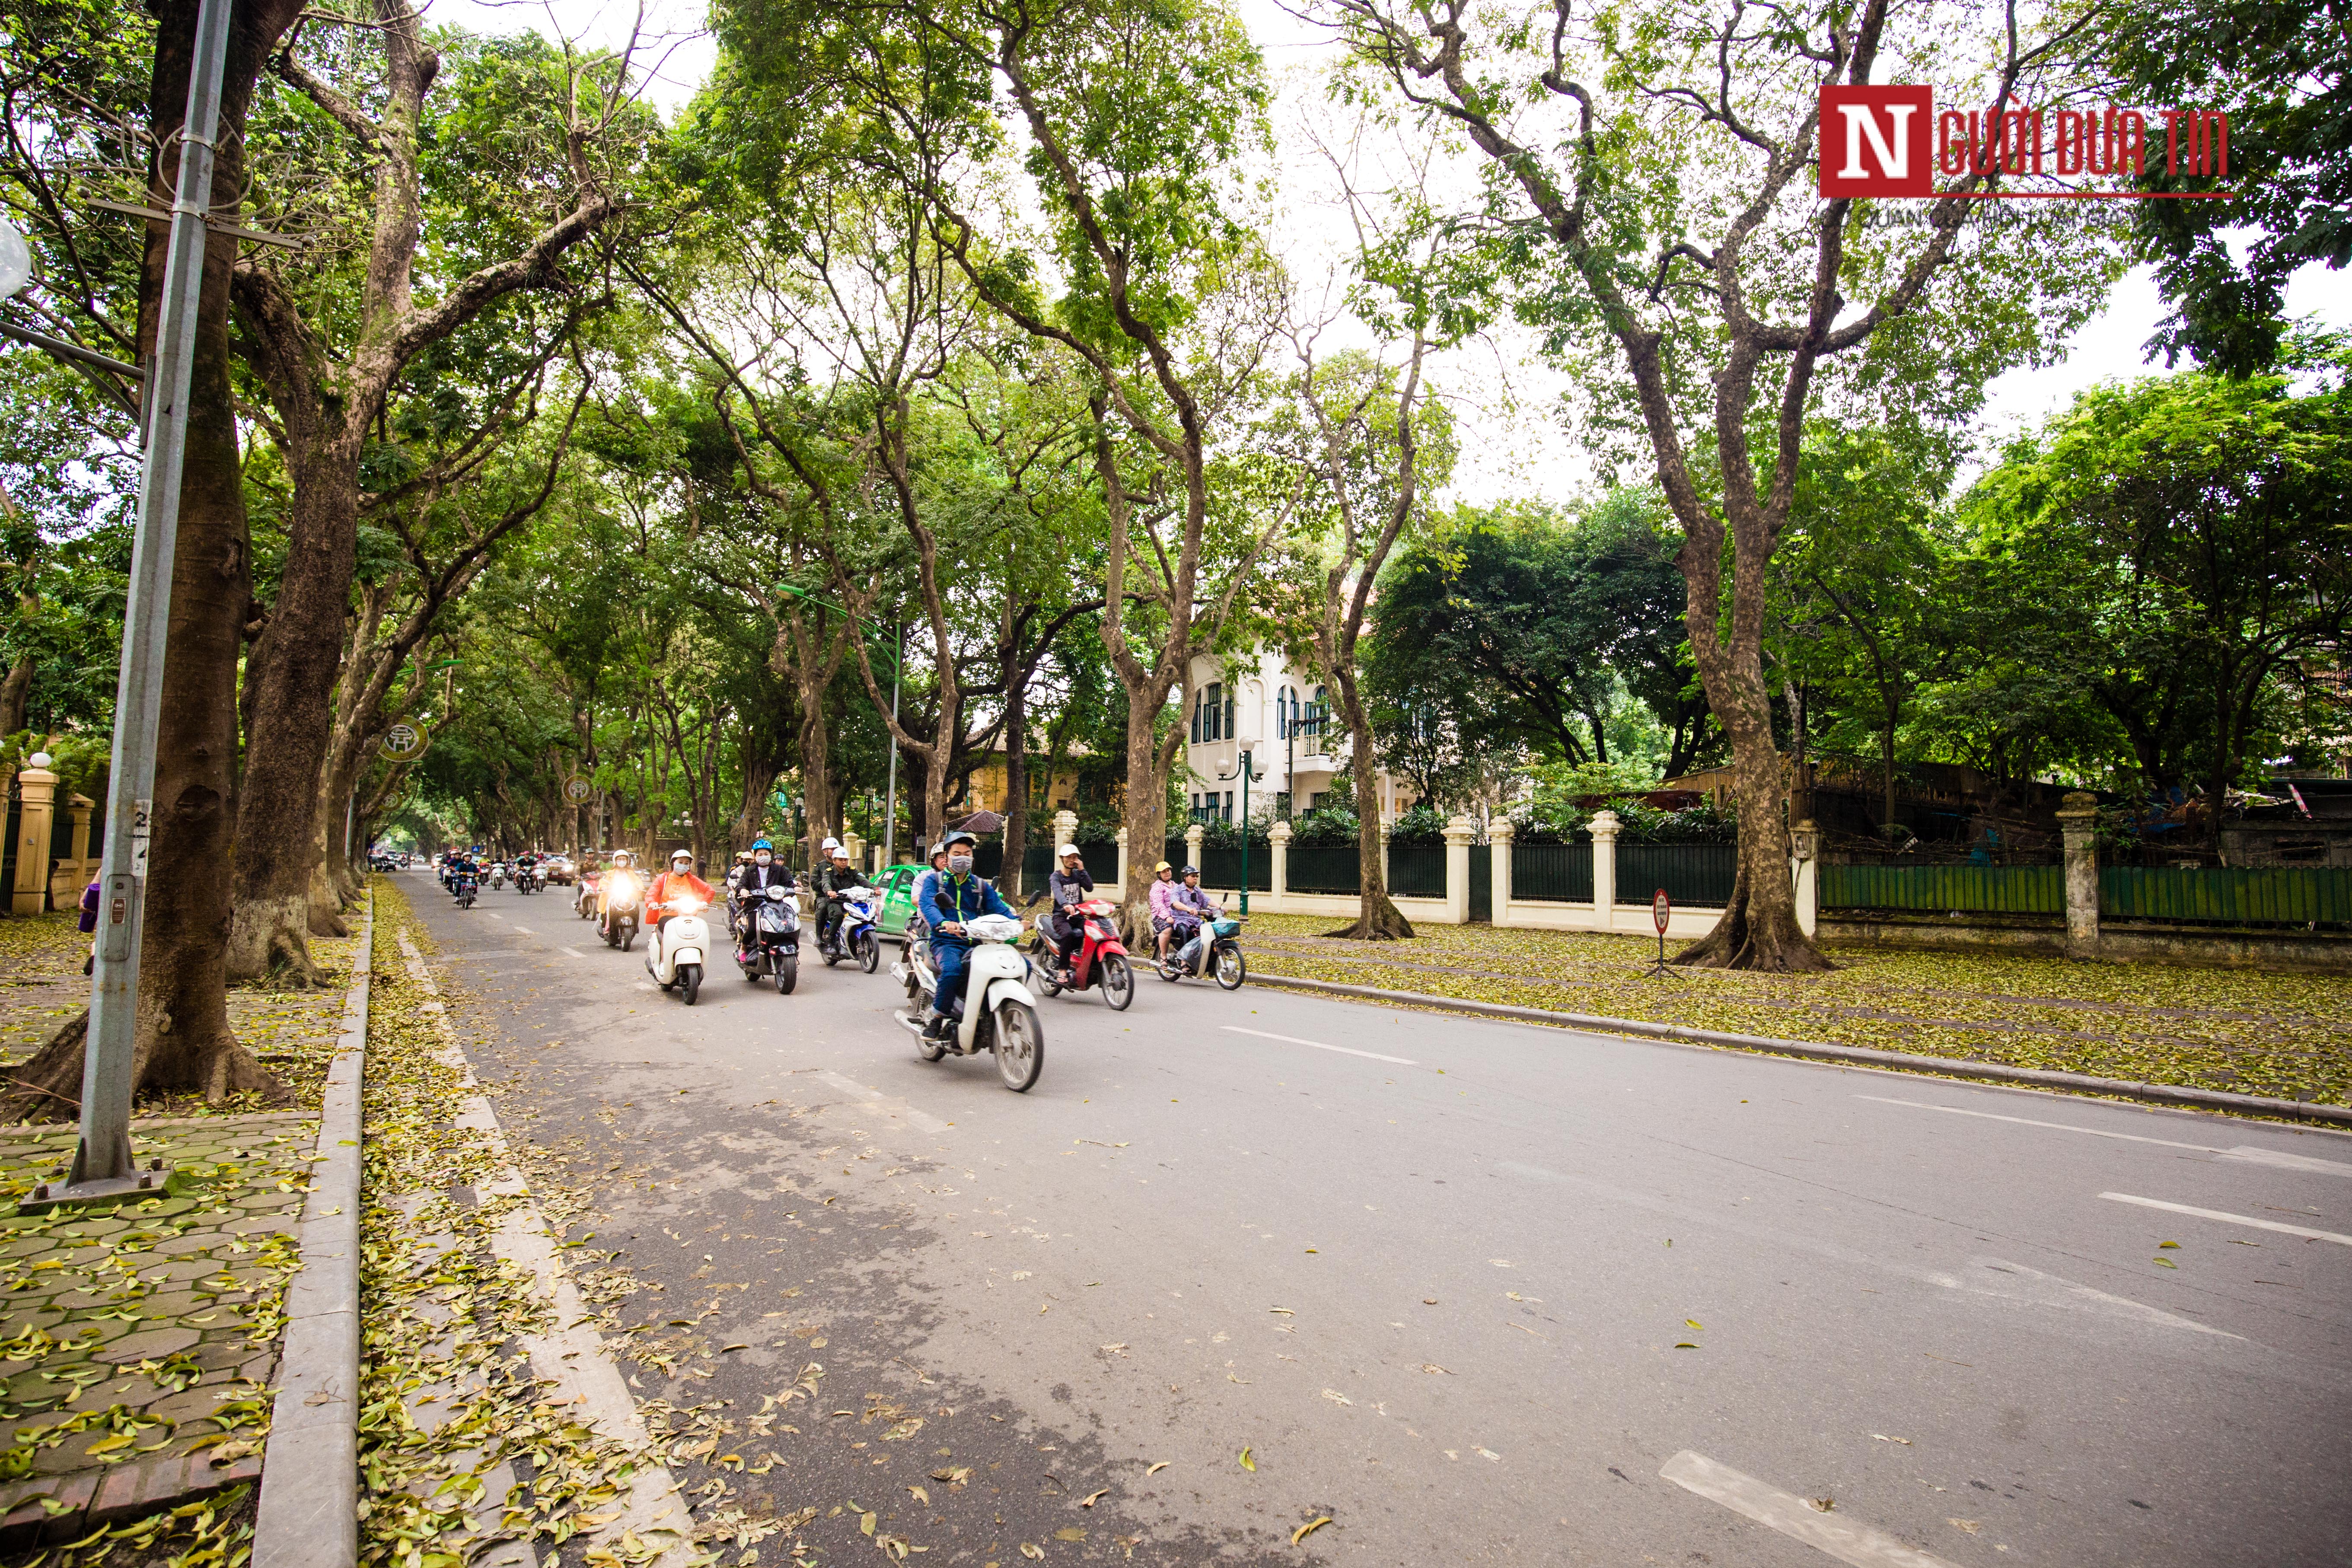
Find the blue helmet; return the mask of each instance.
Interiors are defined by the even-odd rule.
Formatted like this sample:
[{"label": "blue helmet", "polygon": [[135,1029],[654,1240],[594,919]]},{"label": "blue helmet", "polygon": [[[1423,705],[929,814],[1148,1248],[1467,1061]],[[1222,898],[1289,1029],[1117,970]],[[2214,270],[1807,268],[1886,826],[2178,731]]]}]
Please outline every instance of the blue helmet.
[{"label": "blue helmet", "polygon": [[751,847],[754,851],[764,850],[769,850],[772,852],[773,846],[768,838],[763,837],[756,839]]}]

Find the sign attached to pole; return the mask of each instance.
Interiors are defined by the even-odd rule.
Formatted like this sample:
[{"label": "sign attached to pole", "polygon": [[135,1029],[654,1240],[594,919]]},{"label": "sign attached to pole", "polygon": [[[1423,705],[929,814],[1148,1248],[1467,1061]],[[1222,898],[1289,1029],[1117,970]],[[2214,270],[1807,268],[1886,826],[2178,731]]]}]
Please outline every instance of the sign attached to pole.
[{"label": "sign attached to pole", "polygon": [[415,726],[405,722],[394,724],[386,732],[380,744],[381,755],[394,761],[412,761],[423,755],[429,746],[429,737]]},{"label": "sign attached to pole", "polygon": [[1664,943],[1671,915],[1671,903],[1665,889],[1660,889],[1654,892],[1653,905],[1654,921],[1657,934],[1658,943],[1655,960],[1643,973],[1664,977],[1675,975],[1675,971],[1667,963]]},{"label": "sign attached to pole", "polygon": [[563,791],[567,798],[576,805],[585,804],[593,795],[593,787],[588,780],[575,776],[567,780]]}]

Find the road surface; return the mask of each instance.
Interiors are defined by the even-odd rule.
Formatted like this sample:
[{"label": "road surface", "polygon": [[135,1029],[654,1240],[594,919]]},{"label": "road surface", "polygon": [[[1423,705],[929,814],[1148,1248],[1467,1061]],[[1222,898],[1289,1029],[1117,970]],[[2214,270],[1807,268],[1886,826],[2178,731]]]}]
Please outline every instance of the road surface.
[{"label": "road surface", "polygon": [[1125,1016],[1090,996],[1045,1001],[1045,1069],[1033,1093],[1006,1092],[987,1060],[919,1061],[888,977],[811,964],[786,998],[721,968],[690,1010],[571,916],[566,893],[494,892],[460,912],[422,872],[400,879],[436,942],[510,1137],[540,1145],[595,1195],[575,1226],[651,1287],[620,1303],[626,1321],[689,1319],[675,1381],[639,1372],[644,1394],[748,1423],[812,1361],[824,1369],[767,1475],[727,1477],[751,1515],[822,1510],[802,1535],[829,1561],[864,1561],[860,1511],[937,1564],[1045,1562],[1637,1564],[2345,1564],[2352,1540],[2352,1137],[1948,1082],[1145,977]]}]

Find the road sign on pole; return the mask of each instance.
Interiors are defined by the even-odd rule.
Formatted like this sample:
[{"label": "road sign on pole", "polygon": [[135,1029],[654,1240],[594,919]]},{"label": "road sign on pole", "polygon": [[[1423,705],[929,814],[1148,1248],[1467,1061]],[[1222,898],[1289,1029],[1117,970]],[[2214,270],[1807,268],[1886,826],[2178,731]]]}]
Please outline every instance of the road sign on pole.
[{"label": "road sign on pole", "polygon": [[588,780],[576,776],[568,779],[563,788],[566,797],[575,805],[585,804],[593,795],[593,786]]},{"label": "road sign on pole", "polygon": [[96,942],[78,1146],[62,1200],[97,1199],[163,1184],[160,1173],[136,1171],[129,1129],[133,1085],[136,1005],[158,721],[192,376],[232,0],[203,0],[196,24],[187,109],[178,140],[179,162],[152,370],[143,408],[146,434],[118,691],[101,879],[105,917]]},{"label": "road sign on pole", "polygon": [[1671,916],[1671,902],[1665,890],[1661,888],[1654,892],[1653,905],[1654,921],[1658,938],[1657,957],[1644,973],[1651,974],[1676,976],[1665,958],[1664,941]]},{"label": "road sign on pole", "polygon": [[412,761],[423,755],[429,746],[429,736],[414,725],[400,721],[389,727],[380,743],[380,754],[393,761]]}]

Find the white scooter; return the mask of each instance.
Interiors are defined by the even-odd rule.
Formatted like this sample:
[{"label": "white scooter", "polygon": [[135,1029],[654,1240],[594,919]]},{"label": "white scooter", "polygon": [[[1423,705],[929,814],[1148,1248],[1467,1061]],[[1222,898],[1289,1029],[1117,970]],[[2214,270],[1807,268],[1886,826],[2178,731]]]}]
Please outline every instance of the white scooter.
[{"label": "white scooter", "polygon": [[680,989],[687,1005],[695,1005],[703,975],[708,944],[708,926],[698,914],[706,906],[704,901],[690,895],[669,899],[663,907],[672,917],[656,925],[649,933],[646,962],[648,972],[663,990]]},{"label": "white scooter", "polygon": [[1034,995],[1025,984],[1029,964],[1015,944],[1024,928],[1018,919],[986,914],[965,922],[973,944],[970,953],[961,1016],[950,1036],[935,1039],[923,1034],[929,1002],[937,984],[927,944],[909,943],[890,973],[907,987],[908,1009],[896,1016],[918,1037],[918,1051],[923,1060],[935,1062],[950,1052],[965,1057],[993,1050],[1003,1085],[1018,1093],[1032,1089],[1042,1070],[1043,1036]]}]

